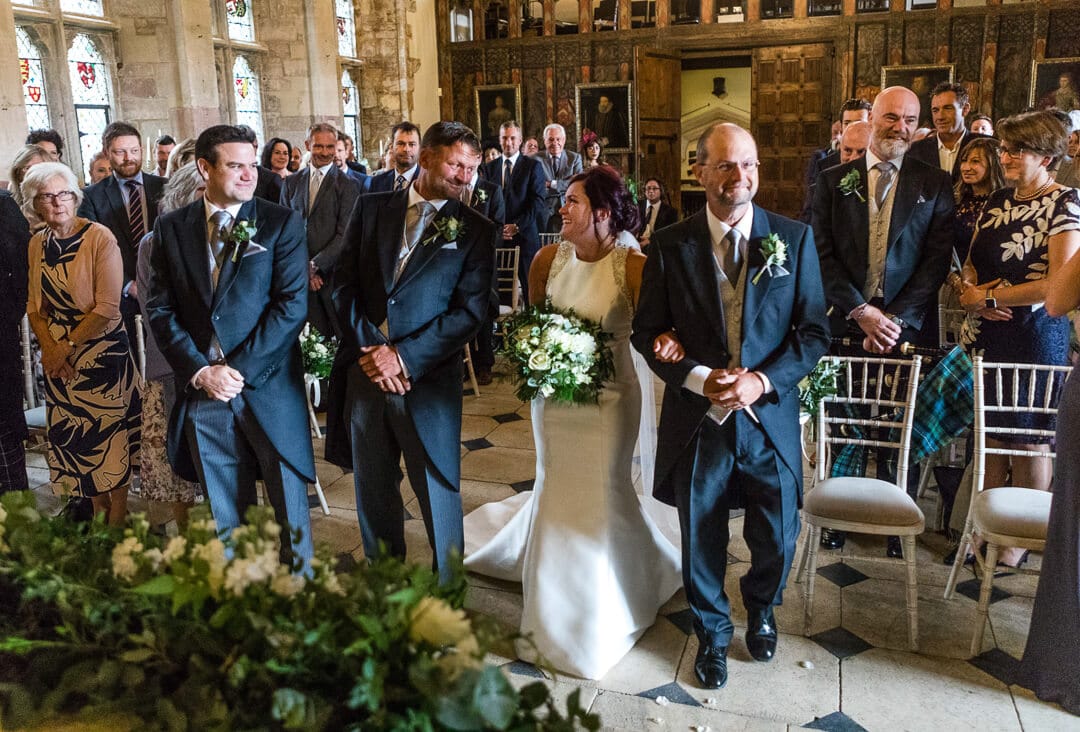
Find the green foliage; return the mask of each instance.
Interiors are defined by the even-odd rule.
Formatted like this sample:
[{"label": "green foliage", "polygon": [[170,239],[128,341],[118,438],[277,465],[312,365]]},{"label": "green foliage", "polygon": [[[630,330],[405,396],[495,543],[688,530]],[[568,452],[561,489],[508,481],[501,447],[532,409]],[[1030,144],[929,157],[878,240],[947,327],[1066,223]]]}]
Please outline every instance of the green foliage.
[{"label": "green foliage", "polygon": [[815,367],[799,384],[800,412],[811,415],[811,422],[815,424],[821,400],[838,393],[837,378],[843,370],[843,364],[837,359],[829,357],[820,359]]},{"label": "green foliage", "polygon": [[323,379],[329,377],[337,350],[337,341],[333,338],[327,338],[311,327],[308,334],[300,336],[304,373]]},{"label": "green foliage", "polygon": [[0,495],[0,726],[20,728],[48,721],[118,719],[115,729],[172,730],[300,729],[307,730],[548,730],[597,729],[599,722],[572,697],[564,717],[541,683],[516,692],[498,669],[482,664],[487,649],[506,636],[490,619],[468,617],[461,608],[466,588],[463,572],[443,586],[432,571],[385,557],[359,565],[347,575],[333,572],[329,554],[321,549],[306,575],[277,561],[279,530],[267,508],[250,509],[246,522],[222,542],[207,511],[197,511],[185,536],[164,540],[150,534],[145,519],[135,515],[124,530],[109,528],[100,519],[85,525],[40,516],[31,492]]}]

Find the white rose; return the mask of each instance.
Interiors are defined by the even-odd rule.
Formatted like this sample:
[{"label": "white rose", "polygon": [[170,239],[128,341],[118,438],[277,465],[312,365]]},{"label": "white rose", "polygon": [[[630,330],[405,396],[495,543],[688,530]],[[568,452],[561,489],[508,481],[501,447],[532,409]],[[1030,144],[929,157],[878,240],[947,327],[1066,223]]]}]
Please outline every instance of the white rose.
[{"label": "white rose", "polygon": [[409,633],[413,642],[426,642],[435,646],[441,647],[455,644],[471,634],[471,625],[463,610],[456,610],[440,599],[428,596],[423,598],[411,612]]},{"label": "white rose", "polygon": [[541,396],[545,398],[550,397],[554,392],[554,387],[549,384],[543,384],[539,390]]},{"label": "white rose", "polygon": [[547,352],[543,350],[536,350],[530,356],[528,362],[528,367],[533,370],[540,371],[547,370],[550,366],[550,358]]},{"label": "white rose", "polygon": [[300,592],[304,587],[305,583],[305,579],[303,575],[295,575],[283,569],[272,580],[270,586],[271,591],[280,596],[287,598],[291,598]]},{"label": "white rose", "polygon": [[163,560],[166,564],[170,564],[177,559],[183,557],[186,549],[187,541],[185,537],[180,536],[176,536],[171,538],[166,546],[162,556]]},{"label": "white rose", "polygon": [[471,668],[478,669],[483,665],[478,642],[475,636],[471,633],[456,644],[453,649],[440,657],[437,662],[450,680],[456,679],[463,670]]}]

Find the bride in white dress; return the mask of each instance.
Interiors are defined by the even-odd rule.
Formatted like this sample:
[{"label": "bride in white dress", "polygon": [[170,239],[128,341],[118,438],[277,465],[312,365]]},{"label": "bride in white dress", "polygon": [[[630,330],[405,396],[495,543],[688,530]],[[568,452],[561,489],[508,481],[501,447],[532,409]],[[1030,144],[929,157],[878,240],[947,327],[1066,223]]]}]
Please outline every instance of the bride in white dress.
[{"label": "bride in white dress", "polygon": [[530,270],[530,295],[534,304],[549,298],[558,309],[574,309],[580,316],[598,322],[615,337],[609,343],[615,359],[615,376],[601,391],[598,405],[573,405],[536,399],[531,406],[537,464],[534,490],[478,509],[465,518],[466,568],[473,572],[522,583],[524,604],[520,631],[533,641],[519,643],[518,653],[524,660],[545,662],[560,671],[586,678],[600,678],[613,667],[655,621],[657,611],[681,586],[679,550],[666,538],[642,504],[661,505],[635,493],[631,473],[643,394],[635,371],[629,337],[645,257],[615,240],[622,230],[632,229],[638,214],[615,170],[603,165],[577,176],[567,190],[560,243],[541,249]]}]

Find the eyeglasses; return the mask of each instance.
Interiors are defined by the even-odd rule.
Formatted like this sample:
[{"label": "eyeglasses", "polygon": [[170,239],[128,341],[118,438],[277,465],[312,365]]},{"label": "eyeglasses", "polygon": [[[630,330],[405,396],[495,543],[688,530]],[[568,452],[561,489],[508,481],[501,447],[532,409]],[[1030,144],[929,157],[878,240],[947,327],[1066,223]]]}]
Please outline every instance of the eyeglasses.
[{"label": "eyeglasses", "polygon": [[1017,148],[1013,149],[1002,143],[999,147],[999,155],[1008,157],[1015,160],[1023,155],[1024,153],[1029,151],[1028,149],[1022,146],[1018,146]]},{"label": "eyeglasses", "polygon": [[646,186],[645,185],[644,190],[649,191],[657,191],[661,190],[659,186]]},{"label": "eyeglasses", "polygon": [[738,167],[745,173],[750,173],[756,170],[760,165],[760,161],[754,160],[749,160],[739,163],[732,161],[722,161],[712,164],[703,164],[701,167],[705,169],[710,169],[714,170],[722,175],[729,175]]},{"label": "eyeglasses", "polygon": [[52,203],[57,201],[66,203],[70,203],[76,199],[76,193],[70,190],[56,193],[43,193],[37,194],[34,198],[35,203]]}]

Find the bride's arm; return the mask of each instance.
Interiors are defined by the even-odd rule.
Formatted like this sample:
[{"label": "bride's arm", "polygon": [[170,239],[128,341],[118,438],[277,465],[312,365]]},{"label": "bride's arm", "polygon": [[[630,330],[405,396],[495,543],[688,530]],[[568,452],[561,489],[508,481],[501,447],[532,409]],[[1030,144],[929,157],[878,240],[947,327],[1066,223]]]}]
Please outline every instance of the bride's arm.
[{"label": "bride's arm", "polygon": [[546,286],[551,266],[555,255],[558,249],[558,244],[550,244],[540,249],[535,256],[530,267],[528,279],[530,305],[542,305],[546,299]]}]

